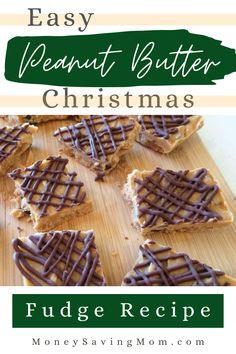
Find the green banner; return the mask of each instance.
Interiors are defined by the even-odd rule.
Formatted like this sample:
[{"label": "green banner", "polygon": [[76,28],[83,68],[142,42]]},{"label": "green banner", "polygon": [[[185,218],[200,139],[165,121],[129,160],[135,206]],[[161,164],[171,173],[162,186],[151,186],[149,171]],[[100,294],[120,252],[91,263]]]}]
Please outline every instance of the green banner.
[{"label": "green banner", "polygon": [[107,328],[177,328],[183,327],[188,328],[218,328],[223,327],[223,294],[213,294],[149,294],[150,295],[139,294],[75,294],[13,294],[13,328],[63,328],[68,327]]},{"label": "green banner", "polygon": [[221,45],[221,41],[202,35],[195,34],[185,30],[155,30],[151,31],[136,31],[88,35],[64,36],[13,37],[8,43],[5,62],[5,78],[10,81],[25,83],[83,87],[109,87],[161,85],[204,85],[215,84],[214,80],[223,79],[225,75],[236,71],[236,59],[235,50]]}]

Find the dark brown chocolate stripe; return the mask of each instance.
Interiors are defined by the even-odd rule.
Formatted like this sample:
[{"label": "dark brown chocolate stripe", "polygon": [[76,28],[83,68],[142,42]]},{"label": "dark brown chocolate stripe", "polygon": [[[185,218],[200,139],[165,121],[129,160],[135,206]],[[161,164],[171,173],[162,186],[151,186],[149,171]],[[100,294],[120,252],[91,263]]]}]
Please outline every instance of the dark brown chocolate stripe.
[{"label": "dark brown chocolate stripe", "polygon": [[[80,123],[60,128],[53,134],[63,142],[67,144],[74,149],[83,151],[88,156],[95,161],[104,160],[110,155],[114,153],[119,145],[124,141],[127,140],[127,132],[131,131],[134,127],[134,123],[132,120],[128,123],[121,123],[128,117],[116,116],[99,116],[91,116],[88,118],[82,118]],[[114,128],[111,124],[117,121],[118,125]]]},{"label": "dark brown chocolate stripe", "polygon": [[32,115],[25,115],[27,116],[23,116],[25,122],[30,122],[32,118]]},{"label": "dark brown chocolate stripe", "polygon": [[22,134],[28,134],[30,133],[26,130],[29,126],[28,124],[23,125],[25,126],[20,125],[16,126],[11,129],[7,129],[6,127],[0,129],[0,162],[12,154],[12,153],[16,148],[18,143],[19,143]]},{"label": "dark brown chocolate stripe", "polygon": [[[24,277],[30,281],[33,285],[38,286],[45,285],[56,286],[57,282],[53,278],[53,274],[59,279],[60,285],[67,286],[106,286],[104,277],[96,271],[101,269],[99,258],[94,242],[94,233],[91,231],[86,233],[85,237],[81,236],[81,231],[49,231],[51,232],[37,235],[31,235],[29,238],[36,247],[30,246],[19,239],[13,240],[13,247],[15,251],[14,256],[14,261]],[[36,267],[38,265],[43,269],[39,271],[29,263],[34,262]],[[79,280],[75,281],[76,276]]]},{"label": "dark brown chocolate stripe", "polygon": [[[145,217],[145,221],[142,226],[143,228],[153,226],[161,219],[167,224],[177,224],[185,222],[196,223],[201,223],[206,222],[210,219],[216,220],[222,218],[219,214],[209,208],[209,205],[218,191],[219,189],[217,185],[208,185],[203,181],[208,171],[205,169],[201,169],[197,170],[194,176],[190,178],[188,170],[176,172],[169,170],[164,170],[160,168],[157,168],[153,173],[142,180],[135,178],[138,205],[139,217]],[[196,200],[192,203],[191,199],[194,194]]]},{"label": "dark brown chocolate stripe", "polygon": [[154,135],[161,138],[168,139],[170,134],[176,134],[178,131],[178,127],[185,125],[189,123],[189,117],[191,116],[183,115],[148,115],[150,116],[147,115],[143,116],[139,116],[139,123],[140,123],[143,130],[152,130]]},{"label": "dark brown chocolate stripe", "polygon": [[[152,250],[147,243],[143,246],[140,246],[140,251],[144,259],[143,262],[136,265],[133,270],[135,274],[125,277],[123,282],[127,286],[180,286],[187,282],[192,282],[192,285],[201,286],[219,286],[218,277],[224,275],[223,271],[215,270],[208,266],[190,258],[187,254],[182,253],[172,254],[170,253],[171,249],[170,247],[163,247]],[[172,261],[176,261],[176,265],[168,265],[168,261]],[[153,269],[151,272],[145,270],[152,265]],[[227,281],[222,285],[226,286],[230,285]],[[178,274],[175,273],[179,270]]]},{"label": "dark brown chocolate stripe", "polygon": [[[13,171],[9,175],[13,180],[18,179],[22,180],[21,187],[21,192],[23,197],[26,198],[27,203],[36,205],[40,212],[39,217],[46,216],[48,207],[53,207],[58,211],[65,207],[69,207],[80,204],[85,200],[86,193],[81,190],[83,184],[77,177],[76,172],[68,173],[64,171],[69,160],[59,157],[48,157],[49,164],[46,169],[41,167],[42,161],[38,161],[33,165],[23,170],[19,169]],[[57,194],[57,187],[63,187],[63,193]],[[38,189],[43,186],[42,192]],[[66,177],[66,181],[62,179]],[[72,193],[72,196],[68,196]]]}]

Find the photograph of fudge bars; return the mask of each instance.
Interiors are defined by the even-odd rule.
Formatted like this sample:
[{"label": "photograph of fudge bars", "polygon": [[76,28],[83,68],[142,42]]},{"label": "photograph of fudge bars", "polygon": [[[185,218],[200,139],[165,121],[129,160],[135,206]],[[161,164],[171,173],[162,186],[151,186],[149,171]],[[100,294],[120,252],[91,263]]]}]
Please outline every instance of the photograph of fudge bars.
[{"label": "photograph of fudge bars", "polygon": [[[0,130],[0,175],[5,176],[14,182],[15,188],[14,194],[15,206],[10,215],[16,218],[28,217],[35,231],[33,234],[14,238],[12,243],[13,249],[13,261],[22,275],[24,286],[103,286],[113,284],[107,284],[96,243],[96,231],[91,220],[91,230],[57,230],[62,223],[73,218],[82,217],[92,211],[93,204],[86,190],[86,185],[77,172],[66,168],[70,159],[92,171],[94,175],[94,183],[106,183],[106,177],[119,166],[123,156],[128,155],[135,143],[165,156],[170,154],[201,128],[204,124],[203,116],[196,115],[148,115],[130,116],[108,115],[74,116],[37,115],[1,116],[0,118],[4,123]],[[233,215],[227,204],[220,185],[207,167],[185,170],[164,169],[157,165],[153,170],[141,170],[135,169],[127,175],[121,192],[130,207],[132,225],[144,239],[132,269],[123,277],[122,286],[223,286],[236,285],[236,280],[223,272],[190,257],[186,254],[155,242],[148,238],[159,232],[173,232],[198,231],[230,225],[233,221]],[[56,156],[47,156],[41,160],[35,160],[31,165],[24,165],[21,159],[34,143],[34,136],[40,132],[40,125],[51,121],[62,121],[66,124],[57,128],[51,138],[59,142],[61,149]]]}]

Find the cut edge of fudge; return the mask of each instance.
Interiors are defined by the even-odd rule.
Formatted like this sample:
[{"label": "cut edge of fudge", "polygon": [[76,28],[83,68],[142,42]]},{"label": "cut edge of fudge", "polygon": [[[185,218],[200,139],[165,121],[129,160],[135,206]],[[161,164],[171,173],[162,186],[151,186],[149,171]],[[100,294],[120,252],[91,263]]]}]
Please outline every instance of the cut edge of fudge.
[{"label": "cut edge of fudge", "polygon": [[[55,131],[54,135],[62,145],[62,150],[65,154],[74,158],[80,163],[97,174],[96,180],[102,179],[106,175],[110,173],[117,165],[119,162],[121,157],[127,153],[131,149],[134,144],[140,129],[140,126],[135,119],[128,116],[104,116],[87,116],[83,117],[79,116],[79,123],[59,128]],[[128,131],[124,133],[126,138],[119,143],[114,152],[106,153],[105,149],[110,149],[114,148],[112,145],[112,141],[110,137],[110,133],[116,144],[115,133],[112,134],[109,124],[109,119],[117,119],[120,127],[122,124],[121,119],[127,119],[127,124],[122,126]],[[95,135],[93,124],[103,124],[109,135],[109,148],[106,142],[105,148],[100,138],[97,131]],[[95,155],[91,157],[79,145],[81,140],[86,140],[85,146],[88,146],[89,154]],[[86,130],[86,134],[82,139],[78,139],[76,134],[82,129]],[[121,131],[116,129],[116,135],[121,136]],[[103,129],[102,138],[104,135],[104,127]],[[103,123],[102,119],[106,119]],[[95,121],[96,119],[101,121]]]},{"label": "cut edge of fudge", "polygon": [[[50,156],[45,159],[37,161],[33,164],[23,169],[17,169],[8,174],[15,182],[15,196],[18,207],[11,211],[11,215],[18,218],[28,215],[31,218],[35,231],[47,231],[56,227],[64,222],[68,221],[72,214],[75,216],[82,216],[88,213],[92,210],[92,202],[88,198],[83,184],[78,176],[76,172],[68,172],[66,168],[68,160],[59,156]],[[33,183],[40,183],[40,180],[46,190],[41,191],[35,190]],[[62,188],[63,195],[53,192],[58,188]],[[70,196],[71,188],[75,188],[75,196]],[[65,180],[60,179],[65,176]],[[26,187],[22,187],[23,182]],[[47,171],[45,178],[45,171]],[[40,176],[36,173],[39,172]]]},{"label": "cut edge of fudge", "polygon": [[181,252],[177,252],[170,247],[161,245],[151,240],[146,240],[139,248],[139,253],[132,270],[127,273],[122,282],[121,286],[230,286],[228,285],[236,286],[236,279],[226,274],[222,271],[211,267],[197,260],[193,260],[186,254]]},{"label": "cut edge of fudge", "polygon": [[[202,168],[187,171],[195,175],[201,171],[206,174],[211,183],[211,186],[215,186],[214,190],[217,196],[218,203],[213,202],[215,195],[213,198],[210,205],[217,209],[217,213],[213,210],[213,215],[207,219],[207,221],[186,222],[184,221],[176,223],[172,222],[168,223],[162,219],[161,220],[159,225],[155,225],[155,220],[151,226],[145,225],[145,220],[141,222],[140,215],[140,208],[136,189],[137,185],[136,180],[146,181],[154,172],[159,170],[164,173],[168,172],[179,173],[188,172],[186,171],[179,171],[165,170],[158,167],[151,171],[140,171],[136,169],[128,175],[126,184],[125,184],[123,192],[124,196],[132,210],[132,218],[133,224],[141,233],[145,237],[152,236],[154,232],[161,231],[197,231],[217,227],[227,226],[233,222],[233,215],[229,208],[218,183],[212,175],[209,170]],[[175,197],[172,205],[170,203],[167,211],[170,206],[175,206]],[[155,204],[150,212],[151,213],[154,208],[154,213],[159,211],[155,210]],[[172,221],[172,213],[167,214]],[[162,203],[165,201],[165,195],[164,193]],[[193,212],[196,212],[194,205],[193,206]],[[167,197],[169,197],[167,192]]]},{"label": "cut edge of fudge", "polygon": [[155,151],[160,153],[167,154],[173,151],[176,147],[180,145],[187,140],[204,125],[204,120],[202,116],[198,115],[188,116],[189,123],[181,125],[176,128],[176,133],[170,134],[168,138],[160,137],[156,136],[151,132],[143,127],[140,122],[142,116],[138,116],[137,121],[138,119],[140,126],[141,124],[141,129],[138,137],[137,142]]},{"label": "cut edge of fudge", "polygon": [[99,253],[95,241],[95,236],[93,230],[82,231],[78,230],[64,230],[60,231],[51,231],[42,233],[36,233],[27,237],[19,237],[14,239],[12,243],[14,251],[13,259],[23,278],[23,282],[25,286],[53,286],[57,285],[64,286],[102,286],[106,285],[106,281],[101,263]]},{"label": "cut edge of fudge", "polygon": [[23,123],[25,124],[14,126],[7,126],[0,128],[0,145],[2,139],[4,140],[3,144],[5,145],[4,152],[2,145],[0,148],[0,176],[6,175],[19,161],[18,161],[25,152],[28,151],[32,144],[33,139],[33,135],[37,132],[38,128],[34,126],[27,123]]}]

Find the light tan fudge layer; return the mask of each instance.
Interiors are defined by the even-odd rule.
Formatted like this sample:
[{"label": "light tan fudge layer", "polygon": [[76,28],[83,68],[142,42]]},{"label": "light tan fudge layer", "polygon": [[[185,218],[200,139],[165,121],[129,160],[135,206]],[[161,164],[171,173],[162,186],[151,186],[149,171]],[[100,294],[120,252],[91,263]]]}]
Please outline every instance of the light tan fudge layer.
[{"label": "light tan fudge layer", "polygon": [[[168,140],[162,137],[154,136],[154,129],[141,129],[137,141],[143,145],[157,152],[166,154],[171,152],[178,146],[184,142],[194,134],[198,130],[204,125],[204,121],[202,116],[195,115],[197,116],[192,116],[188,118],[190,123],[177,127],[177,132],[173,134],[169,134]],[[138,121],[140,120],[140,116],[138,116]],[[146,119],[147,116],[144,116],[144,119]]]},{"label": "light tan fudge layer", "polygon": [[[233,215],[229,209],[229,208],[220,188],[218,190],[208,207],[212,211],[217,212],[222,218],[217,220],[213,219],[208,219],[208,221],[199,223],[197,222],[193,223],[189,222],[182,222],[178,224],[170,224],[168,223],[160,217],[158,218],[157,222],[153,225],[149,227],[143,227],[147,217],[145,214],[139,217],[139,210],[140,206],[138,202],[138,195],[136,189],[137,186],[135,182],[135,179],[143,180],[147,177],[151,175],[154,171],[140,171],[136,169],[132,173],[128,175],[127,180],[124,189],[124,195],[132,209],[132,213],[133,225],[140,230],[144,237],[153,236],[153,232],[160,231],[195,231],[204,230],[208,228],[227,226],[233,222]],[[209,170],[207,170],[207,174],[204,179],[203,182],[210,186],[214,185],[218,185],[218,183],[211,174]],[[189,171],[188,175],[191,179],[199,169],[195,169]],[[193,204],[195,202],[198,195],[195,193],[191,196],[190,200]],[[186,215],[186,211],[182,210],[182,215]],[[141,194],[145,193],[145,189]],[[150,198],[153,200],[154,196]]]},{"label": "light tan fudge layer", "polygon": [[9,115],[7,116],[0,116],[1,117],[6,120],[9,124],[13,125],[17,124],[21,124],[27,122],[33,124],[38,124],[50,121],[57,120],[64,120],[70,117],[67,115]]},{"label": "light tan fudge layer", "polygon": [[[189,286],[204,285],[208,286],[215,285],[222,286],[227,285],[236,286],[236,280],[230,276],[225,274],[222,272],[200,263],[199,261],[191,260],[187,254],[179,253],[169,247],[163,246],[150,240],[146,240],[139,251],[138,257],[132,270],[126,274],[122,283],[122,286],[165,286],[169,285],[182,286]],[[161,276],[161,270],[164,270],[167,283],[166,285]],[[200,279],[201,284],[199,284],[195,277],[197,275],[192,272],[193,268]],[[215,280],[212,276],[212,271],[216,279],[216,283],[214,284]],[[146,257],[145,252],[148,251],[148,258]],[[139,275],[143,273],[143,277]]]},{"label": "light tan fudge layer", "polygon": [[[37,128],[26,123],[22,125],[26,130],[26,132],[22,132],[19,136],[19,140],[16,145],[15,149],[12,151],[10,155],[5,158],[0,163],[0,176],[6,175],[7,171],[8,172],[15,167],[16,167],[16,164],[19,164],[20,159],[23,154],[29,149],[32,144],[32,139],[34,134],[37,132],[38,128]],[[7,127],[6,128],[7,132],[11,132],[14,128],[9,126]],[[1,146],[2,144],[0,141],[0,149],[1,151]],[[9,146],[8,149],[12,147],[13,146]]]},{"label": "light tan fudge layer", "polygon": [[[103,172],[108,175],[117,165],[119,162],[121,157],[123,156],[132,148],[140,130],[140,125],[132,118],[126,117],[126,119],[122,119],[122,124],[126,124],[130,122],[130,121],[134,122],[134,128],[130,131],[126,132],[127,138],[126,140],[121,142],[117,147],[114,153],[107,155],[106,159],[101,158],[98,162],[94,162],[87,154],[90,150],[90,146],[87,146],[84,151],[76,149],[66,143],[59,137],[58,138],[63,147],[62,150],[66,155],[73,157],[81,164],[95,172]],[[119,119],[113,123],[109,123],[110,127],[115,128],[120,124]],[[81,129],[82,134],[86,135],[85,128]],[[97,132],[104,125],[102,125],[97,127]],[[90,116],[79,116],[83,118],[87,118]],[[63,127],[59,129],[63,132]]]},{"label": "light tan fudge layer", "polygon": [[[38,272],[43,274],[44,270],[43,265],[39,262],[35,262],[31,260],[28,260],[28,265]],[[52,271],[47,278],[55,284],[52,285],[63,286],[62,280],[58,277],[56,273]],[[20,237],[18,239],[31,249],[36,251],[38,250],[35,244],[27,237]],[[101,276],[100,282],[102,283],[102,279],[106,280],[105,279],[100,261],[99,259],[94,272],[96,274],[96,278]],[[79,239],[73,246],[80,250],[84,250],[86,246]],[[98,252],[95,244],[95,247],[87,249],[90,253],[91,257],[98,257]],[[35,286],[32,282],[23,275],[23,284],[26,286]],[[80,281],[80,276],[77,272],[73,272],[72,280],[76,283]],[[82,239],[87,237],[88,233],[93,233],[92,229],[87,231],[80,231],[80,236]],[[70,260],[76,262],[79,256],[78,253],[72,252],[70,255]],[[61,270],[65,269],[65,262],[57,262],[57,268],[61,269]],[[85,260],[83,256],[78,264],[82,267],[85,266]],[[37,233],[32,236],[36,236],[40,238],[45,234],[41,233]],[[41,285],[49,285],[42,280],[40,280]],[[21,262],[21,265],[26,272],[27,270]],[[61,231],[51,231],[54,233],[61,233]],[[67,231],[73,233],[78,231],[71,230]],[[65,247],[60,246],[60,251],[62,251]],[[86,286],[93,285],[97,285],[95,284],[90,284]],[[23,254],[25,252],[22,248]],[[44,256],[47,254],[43,252]],[[98,284],[100,285],[104,285],[106,284]]]},{"label": "light tan fudge layer", "polygon": [[[15,191],[16,201],[18,205],[17,209],[12,210],[11,215],[15,217],[20,218],[28,214],[29,214],[34,226],[35,231],[47,231],[53,229],[64,222],[68,221],[73,218],[84,215],[88,213],[92,210],[92,202],[86,197],[84,202],[80,204],[76,204],[69,207],[64,207],[60,210],[56,210],[55,206],[48,206],[47,211],[47,215],[40,216],[40,212],[39,208],[35,205],[31,203],[27,203],[26,198],[22,197],[21,185],[22,181],[21,179],[15,179]],[[63,195],[65,191],[65,186],[57,185],[54,191],[54,194]],[[40,166],[40,170],[48,169],[47,168],[50,162],[46,159],[42,161]],[[41,192],[44,191],[45,185],[45,181],[42,181],[37,188],[37,192]],[[69,192],[68,197],[73,197],[74,190],[70,188]],[[40,196],[34,195],[34,201],[36,202],[40,200]],[[67,174],[60,179],[60,181],[66,181],[68,178]],[[82,185],[80,192],[81,193],[85,192],[85,189]],[[63,172],[68,173],[67,168]]]}]

